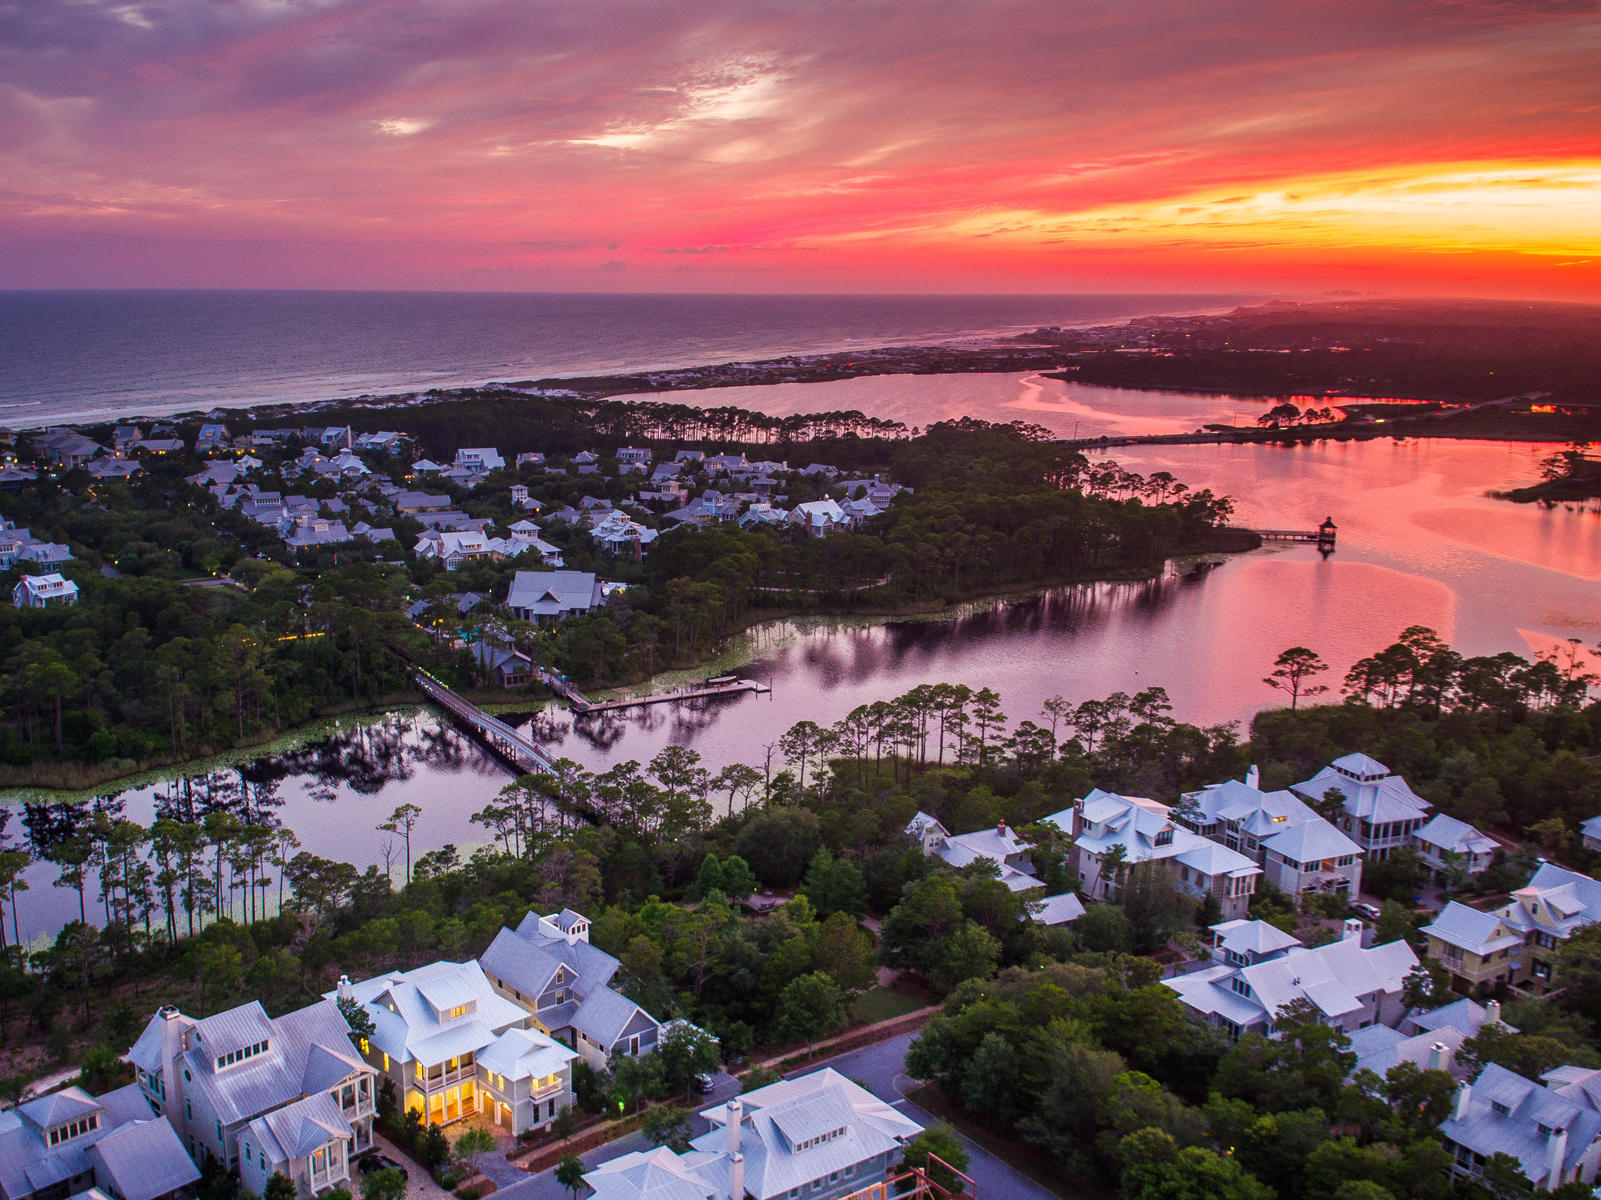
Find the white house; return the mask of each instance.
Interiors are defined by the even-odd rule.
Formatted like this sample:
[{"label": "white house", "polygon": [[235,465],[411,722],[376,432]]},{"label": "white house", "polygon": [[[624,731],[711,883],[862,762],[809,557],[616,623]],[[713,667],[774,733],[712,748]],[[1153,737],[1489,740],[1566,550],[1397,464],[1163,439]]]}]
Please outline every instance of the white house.
[{"label": "white house", "polygon": [[351,1187],[350,1159],[354,1136],[333,1097],[318,1092],[261,1116],[250,1122],[240,1136],[241,1153],[239,1167],[241,1184],[258,1196],[264,1194],[267,1182],[275,1173],[289,1177],[302,1197],[316,1197],[339,1187]]},{"label": "white house", "polygon": [[1269,881],[1281,891],[1297,896],[1306,891],[1356,893],[1360,892],[1361,848],[1289,791],[1261,792],[1256,767],[1252,766],[1244,782],[1229,780],[1187,794],[1173,815],[1200,834],[1257,860]]},{"label": "white house", "polygon": [[714,1128],[692,1141],[690,1151],[680,1156],[664,1149],[628,1154],[599,1165],[584,1176],[596,1200],[641,1200],[645,1197],[676,1200],[813,1200],[833,1200],[880,1181],[901,1156],[904,1144],[922,1131],[918,1123],[830,1068],[797,1079],[780,1081],[701,1112]]},{"label": "white house", "polygon": [[463,448],[457,451],[454,462],[456,468],[476,474],[486,474],[491,471],[503,468],[505,464],[504,460],[495,448],[489,447]]},{"label": "white house", "polygon": [[1418,958],[1403,940],[1364,949],[1361,943],[1362,923],[1354,919],[1346,921],[1341,940],[1318,947],[1291,947],[1246,965],[1219,964],[1163,981],[1193,1014],[1236,1037],[1251,1031],[1273,1037],[1279,1012],[1294,1000],[1308,1000],[1328,1026],[1349,1033],[1372,1024],[1397,1025],[1407,1012],[1402,997],[1406,977],[1418,964]]},{"label": "white house", "polygon": [[376,1076],[352,1045],[348,1025],[333,1003],[320,1002],[272,1019],[257,1001],[203,1019],[191,1019],[172,1007],[160,1009],[125,1057],[135,1066],[137,1083],[150,1103],[162,1111],[196,1160],[209,1153],[231,1170],[242,1169],[240,1142],[252,1121],[311,1096],[323,1095],[345,1125],[337,1141],[357,1151],[370,1148],[376,1104]]},{"label": "white house", "polygon": [[1431,806],[1411,789],[1402,777],[1391,774],[1386,766],[1364,754],[1354,753],[1340,757],[1309,780],[1293,785],[1294,791],[1311,800],[1320,802],[1331,789],[1340,794],[1343,813],[1338,824],[1356,843],[1367,856],[1382,859],[1397,849],[1411,844],[1413,835],[1429,817]]},{"label": "white house", "polygon": [[357,1000],[374,1020],[374,1033],[363,1049],[368,1060],[394,1083],[404,1111],[416,1110],[427,1124],[439,1126],[486,1111],[497,1124],[509,1124],[514,1134],[547,1124],[561,1108],[572,1104],[570,1063],[577,1056],[536,1028],[530,1013],[498,993],[478,963],[441,961],[406,972],[397,972],[356,983],[341,979],[337,994]]},{"label": "white house", "polygon": [[75,1085],[31,1100],[0,1114],[0,1200],[56,1200],[60,1197],[101,1194],[123,1200],[186,1200],[201,1175],[171,1126],[156,1114],[137,1086],[130,1084],[97,1098]]},{"label": "white house", "polygon": [[[1177,891],[1198,900],[1208,896],[1215,897],[1225,918],[1243,918],[1262,872],[1255,862],[1238,852],[1199,835],[1171,820],[1168,808],[1145,798],[1130,798],[1094,789],[1073,807],[1044,818],[1073,838],[1075,867],[1083,881],[1081,889],[1092,898],[1114,900],[1127,868],[1146,862],[1162,862],[1169,872],[1169,884]],[[1119,855],[1122,865],[1115,873],[1104,869],[1107,859]]]},{"label": "white house", "polygon": [[995,864],[1000,882],[1013,892],[1038,892],[1029,898],[1029,912],[1023,915],[1045,925],[1067,924],[1084,914],[1083,904],[1073,893],[1044,897],[1044,884],[1036,877],[1030,855],[1030,846],[1002,821],[997,826],[962,835],[951,835],[937,819],[919,810],[903,832],[918,840],[924,853],[958,869],[983,859]]},{"label": "white house", "polygon": [[593,1066],[602,1068],[613,1055],[636,1056],[652,1052],[661,1041],[661,1022],[610,986],[620,964],[616,958],[588,942],[589,919],[567,908],[549,916],[529,912],[514,930],[503,927],[479,960],[485,975],[498,992],[532,1015],[535,1027],[571,1046]]},{"label": "white house", "polygon": [[1480,1176],[1488,1159],[1501,1152],[1515,1158],[1535,1190],[1552,1191],[1568,1182],[1594,1183],[1601,1156],[1601,1088],[1597,1081],[1598,1072],[1563,1066],[1548,1072],[1539,1084],[1497,1064],[1490,1064],[1470,1083],[1460,1083],[1452,1114],[1439,1128],[1452,1159],[1454,1173],[1467,1179]]},{"label": "white house", "polygon": [[1582,845],[1587,850],[1594,851],[1601,851],[1601,815],[1586,819],[1580,825]]},{"label": "white house", "polygon": [[833,498],[796,504],[790,511],[788,519],[790,523],[800,525],[812,536],[821,537],[836,530],[848,527],[851,519]]},{"label": "white house", "polygon": [[24,575],[13,589],[13,605],[18,608],[42,608],[52,604],[75,605],[78,598],[78,585],[74,582],[67,580],[57,572],[40,576]]},{"label": "white house", "polygon": [[499,560],[503,555],[482,532],[462,532],[431,530],[421,535],[414,546],[414,552],[420,558],[438,560],[449,570],[453,570],[470,561],[477,559]]},{"label": "white house", "polygon": [[1469,877],[1480,874],[1490,865],[1499,845],[1495,840],[1483,834],[1471,825],[1441,813],[1436,813],[1413,834],[1414,844],[1422,861],[1436,877],[1454,863]]},{"label": "white house", "polygon": [[506,603],[520,617],[526,620],[558,621],[567,616],[592,612],[603,606],[602,585],[592,572],[564,571],[517,571],[510,586]]}]

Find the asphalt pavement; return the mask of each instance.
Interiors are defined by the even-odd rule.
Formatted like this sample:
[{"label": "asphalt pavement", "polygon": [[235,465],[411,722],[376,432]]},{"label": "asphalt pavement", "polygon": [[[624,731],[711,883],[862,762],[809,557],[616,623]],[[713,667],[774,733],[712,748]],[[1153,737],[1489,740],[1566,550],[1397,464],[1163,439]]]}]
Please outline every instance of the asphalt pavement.
[{"label": "asphalt pavement", "polygon": [[[938,1119],[904,1097],[917,1084],[905,1074],[905,1056],[915,1033],[906,1033],[873,1045],[860,1048],[791,1073],[793,1077],[829,1066],[926,1126]],[[1057,1196],[964,1137],[970,1160],[967,1172],[978,1185],[980,1200],[1060,1200]],[[571,1195],[555,1182],[553,1168],[500,1189],[495,1195],[501,1200],[571,1200]],[[581,1155],[587,1168],[631,1152],[650,1149],[650,1142],[638,1131]],[[738,1095],[738,1081],[723,1073],[716,1078],[712,1093],[698,1098],[696,1111]],[[692,1124],[697,1135],[710,1126],[698,1118]]]}]

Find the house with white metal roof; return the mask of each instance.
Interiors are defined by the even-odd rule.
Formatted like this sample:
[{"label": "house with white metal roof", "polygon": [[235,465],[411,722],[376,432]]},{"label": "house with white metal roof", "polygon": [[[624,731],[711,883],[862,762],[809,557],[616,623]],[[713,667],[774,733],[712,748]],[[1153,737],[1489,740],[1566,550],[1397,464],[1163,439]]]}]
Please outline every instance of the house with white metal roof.
[{"label": "house with white metal roof", "polygon": [[1568,1182],[1594,1183],[1601,1158],[1601,1114],[1589,1073],[1576,1068],[1559,1068],[1547,1073],[1540,1084],[1497,1064],[1490,1064],[1470,1083],[1460,1083],[1451,1116],[1441,1123],[1440,1132],[1453,1159],[1453,1173],[1466,1178],[1480,1177],[1489,1158],[1503,1153],[1517,1160],[1522,1172],[1536,1190],[1552,1191]]},{"label": "house with white metal roof", "polygon": [[275,1173],[289,1177],[302,1197],[313,1197],[350,1184],[350,1156],[353,1134],[333,1097],[319,1092],[251,1121],[241,1134],[240,1183],[258,1196],[264,1194],[267,1182]]},{"label": "house with white metal roof", "polygon": [[1584,849],[1594,851],[1601,851],[1601,814],[1587,819],[1580,823],[1581,841]]},{"label": "house with white metal roof", "polygon": [[189,1200],[200,1174],[172,1127],[157,1115],[136,1085],[130,1084],[97,1098],[75,1085],[29,1101],[0,1114],[0,1200],[58,1200],[96,1189],[123,1200]]},{"label": "house with white metal roof", "polygon": [[486,474],[491,471],[503,468],[506,462],[495,448],[486,447],[462,448],[457,451],[454,462],[454,466],[463,470],[479,474]]},{"label": "house with white metal roof", "polygon": [[[1172,820],[1167,807],[1144,798],[1132,798],[1094,789],[1072,807],[1043,819],[1068,833],[1073,840],[1074,866],[1082,880],[1081,891],[1093,898],[1114,900],[1129,868],[1148,862],[1161,863],[1167,870],[1170,887],[1194,900],[1215,897],[1225,918],[1244,918],[1262,869],[1247,856],[1199,835]],[[1108,862],[1117,861],[1116,870],[1107,869]]]},{"label": "house with white metal roof", "polygon": [[1046,925],[1068,924],[1084,914],[1084,906],[1075,894],[1044,896],[1044,885],[1035,874],[1030,855],[1030,845],[1002,821],[995,827],[960,835],[951,835],[937,819],[919,810],[903,832],[919,841],[925,855],[936,857],[958,870],[982,859],[996,864],[998,880],[1015,893],[1035,893],[1028,898],[1028,911],[1021,916]]},{"label": "house with white metal roof", "polygon": [[42,608],[53,604],[70,606],[76,604],[79,592],[78,585],[57,573],[38,576],[24,574],[13,590],[13,605],[18,608]]},{"label": "house with white metal roof", "polygon": [[1526,974],[1525,934],[1493,913],[1482,911],[1451,900],[1431,924],[1420,930],[1428,938],[1427,953],[1451,975],[1454,990],[1466,993],[1512,983]]},{"label": "house with white metal roof", "polygon": [[376,1104],[376,1075],[352,1044],[348,1025],[333,1003],[319,1002],[274,1019],[256,1001],[206,1018],[192,1019],[171,1006],[158,1012],[125,1057],[135,1066],[137,1083],[149,1102],[164,1114],[196,1160],[209,1153],[230,1169],[240,1169],[240,1137],[252,1121],[312,1095],[329,1096],[348,1128],[351,1146],[357,1151],[370,1148]]},{"label": "house with white metal roof", "polygon": [[1308,891],[1356,894],[1360,891],[1361,848],[1287,789],[1263,793],[1258,787],[1258,771],[1253,765],[1244,781],[1228,780],[1187,794],[1173,814],[1196,832],[1257,860],[1268,880],[1281,891],[1297,896]]},{"label": "house with white metal roof", "polygon": [[797,1079],[780,1081],[701,1112],[714,1129],[692,1140],[690,1152],[677,1156],[662,1151],[636,1152],[598,1166],[584,1176],[598,1200],[668,1200],[783,1200],[800,1197],[828,1200],[854,1192],[883,1177],[900,1158],[904,1144],[923,1130],[919,1124],[830,1068]]},{"label": "house with white metal roof", "polygon": [[1215,924],[1210,927],[1212,956],[1215,962],[1234,967],[1242,967],[1282,955],[1291,949],[1303,946],[1300,940],[1265,921],[1238,919]]},{"label": "house with white metal roof", "polygon": [[[394,1082],[403,1109],[417,1111],[426,1124],[445,1124],[483,1112],[516,1133],[547,1124],[562,1107],[572,1104],[570,1062],[574,1055],[534,1028],[530,1013],[498,992],[476,960],[463,963],[441,961],[406,972],[395,972],[356,983],[342,978],[335,994],[359,1002],[374,1021],[374,1032],[363,1049],[368,1061]],[[539,1075],[515,1076],[507,1071],[521,1062]]]},{"label": "house with white metal roof", "polygon": [[1421,859],[1434,877],[1453,867],[1459,867],[1468,878],[1480,874],[1489,867],[1496,852],[1500,847],[1498,843],[1469,824],[1438,812],[1413,834],[1414,844]]},{"label": "house with white metal roof", "polygon": [[611,986],[620,964],[616,958],[589,943],[589,919],[570,909],[546,916],[529,912],[515,929],[502,928],[478,962],[496,990],[532,1016],[535,1027],[569,1045],[592,1066],[602,1068],[613,1055],[636,1056],[652,1052],[661,1042],[662,1026],[657,1019]]},{"label": "house with white metal roof", "polygon": [[1368,856],[1383,859],[1395,850],[1411,844],[1412,835],[1426,822],[1431,809],[1429,803],[1416,795],[1402,777],[1391,774],[1388,768],[1365,754],[1355,753],[1340,757],[1308,780],[1291,786],[1293,790],[1309,800],[1320,801],[1332,790],[1340,795],[1342,810],[1339,826]]},{"label": "house with white metal roof", "polygon": [[1273,1037],[1278,1014],[1294,1000],[1308,1000],[1328,1026],[1349,1033],[1372,1024],[1397,1025],[1407,1012],[1402,997],[1406,977],[1418,964],[1418,958],[1404,941],[1363,948],[1361,921],[1347,920],[1341,940],[1318,947],[1295,947],[1245,966],[1216,965],[1163,981],[1193,1014],[1235,1037],[1251,1031]]}]

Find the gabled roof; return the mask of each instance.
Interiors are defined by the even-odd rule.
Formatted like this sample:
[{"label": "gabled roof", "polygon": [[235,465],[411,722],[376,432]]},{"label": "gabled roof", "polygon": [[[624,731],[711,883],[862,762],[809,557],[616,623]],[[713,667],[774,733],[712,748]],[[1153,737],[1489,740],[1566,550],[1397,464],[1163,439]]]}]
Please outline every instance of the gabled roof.
[{"label": "gabled roof", "polygon": [[1422,928],[1422,933],[1469,952],[1483,955],[1523,945],[1523,937],[1511,931],[1496,914],[1488,913],[1451,900],[1430,925]]},{"label": "gabled roof", "polygon": [[1418,841],[1437,848],[1441,851],[1470,855],[1491,854],[1499,848],[1499,844],[1469,824],[1439,812],[1413,833],[1413,837]]},{"label": "gabled roof", "polygon": [[253,1120],[249,1127],[250,1135],[259,1143],[262,1158],[270,1164],[305,1158],[332,1141],[353,1139],[353,1133],[337,1102],[326,1093],[305,1098]]},{"label": "gabled roof", "polygon": [[603,987],[593,991],[583,1000],[571,1018],[572,1028],[585,1034],[602,1047],[609,1048],[617,1042],[636,1015],[644,1015],[653,1024],[657,1023],[635,1003],[619,993]]},{"label": "gabled roof", "polygon": [[1361,848],[1327,821],[1314,815],[1302,823],[1288,826],[1281,831],[1263,839],[1261,844],[1295,863],[1304,864],[1361,854]]},{"label": "gabled roof", "polygon": [[[428,1064],[487,1046],[500,1032],[528,1020],[527,1012],[495,992],[478,963],[441,961],[409,971],[379,976],[352,985],[355,996],[374,1020],[373,1042],[397,1061],[417,1060]],[[454,1007],[466,1004],[470,1011],[458,1017],[440,1016]],[[434,1004],[427,996],[433,995],[448,1003]]]},{"label": "gabled roof", "polygon": [[1550,1142],[1540,1129],[1564,1129],[1567,1135],[1560,1166],[1565,1173],[1571,1171],[1601,1133],[1601,1113],[1590,1106],[1588,1094],[1581,1089],[1562,1086],[1555,1089],[1545,1088],[1497,1064],[1489,1064],[1471,1084],[1465,1116],[1448,1118],[1439,1128],[1443,1136],[1486,1157],[1505,1152],[1518,1160],[1526,1177],[1539,1188],[1545,1186],[1549,1172]]},{"label": "gabled roof", "polygon": [[151,1116],[141,1121],[124,1125],[98,1140],[88,1152],[97,1169],[97,1178],[104,1172],[120,1200],[153,1200],[197,1181],[201,1175],[172,1127],[166,1120]]},{"label": "gabled roof", "polygon": [[557,1073],[578,1056],[574,1051],[544,1034],[528,1029],[510,1029],[477,1055],[477,1063],[488,1071],[513,1079],[538,1078]]}]

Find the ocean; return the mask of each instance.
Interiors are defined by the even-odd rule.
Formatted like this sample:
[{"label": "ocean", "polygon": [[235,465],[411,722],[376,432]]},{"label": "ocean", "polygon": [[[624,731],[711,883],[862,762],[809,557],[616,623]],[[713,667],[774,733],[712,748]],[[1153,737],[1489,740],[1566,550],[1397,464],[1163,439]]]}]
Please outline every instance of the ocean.
[{"label": "ocean", "polygon": [[1210,312],[1254,299],[1236,295],[670,295],[234,291],[0,291],[0,425],[13,428],[283,402],[302,402],[524,379],[661,369],[888,345],[961,342],[1056,325],[1106,324],[1148,314]]}]

